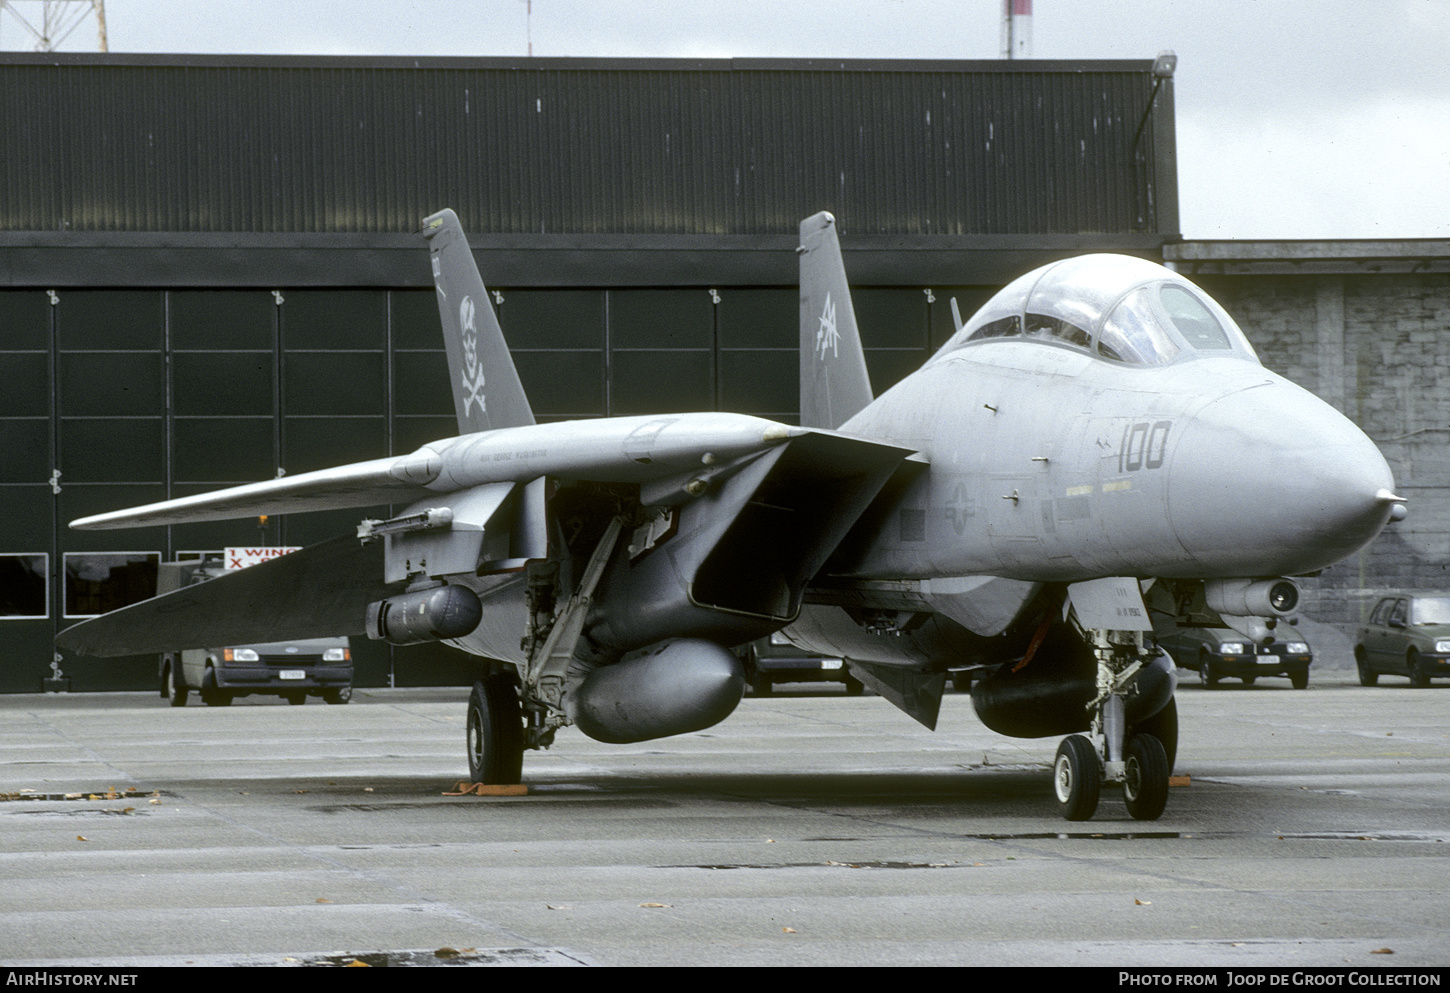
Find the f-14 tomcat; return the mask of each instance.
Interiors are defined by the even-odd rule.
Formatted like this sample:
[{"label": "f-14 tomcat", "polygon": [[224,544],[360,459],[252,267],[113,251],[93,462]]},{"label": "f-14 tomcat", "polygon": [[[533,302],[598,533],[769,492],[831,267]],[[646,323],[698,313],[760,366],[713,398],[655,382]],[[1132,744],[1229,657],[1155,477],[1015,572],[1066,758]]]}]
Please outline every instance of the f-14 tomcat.
[{"label": "f-14 tomcat", "polygon": [[1230,315],[1188,279],[1143,259],[1100,253],[1053,263],[1015,279],[963,324],[932,359],[877,399],[871,392],[832,216],[819,213],[800,224],[800,426],[719,411],[536,424],[457,217],[448,209],[424,220],[461,433],[406,454],[83,518],[73,528],[118,528],[391,504],[402,513],[286,557],[89,621],[61,633],[57,644],[86,654],[121,655],[220,643],[359,634],[401,645],[440,640],[484,659],[468,706],[467,747],[474,781],[519,783],[524,750],[545,747],[569,723],[601,742],[634,742],[703,729],[728,717],[741,699],[745,678],[731,647],[779,630],[797,647],[846,658],[854,674],[921,723],[934,728],[947,669],[975,668],[974,709],[992,730],[1023,737],[1065,736],[1053,767],[1054,790],[1066,818],[1091,818],[1103,783],[1121,784],[1128,811],[1139,820],[1161,816],[1178,739],[1173,664],[1153,641],[1149,605],[1166,617],[1209,608],[1250,639],[1262,640],[1297,607],[1295,576],[1317,571],[1359,550],[1405,510],[1385,461],[1370,440],[1336,410],[1263,366]]}]

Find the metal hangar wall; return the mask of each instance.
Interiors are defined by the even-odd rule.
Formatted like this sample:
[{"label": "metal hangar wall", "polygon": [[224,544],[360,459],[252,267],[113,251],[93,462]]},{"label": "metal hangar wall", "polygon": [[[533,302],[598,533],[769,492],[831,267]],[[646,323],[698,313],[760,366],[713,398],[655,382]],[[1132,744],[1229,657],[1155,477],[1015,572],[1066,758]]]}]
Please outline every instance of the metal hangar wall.
[{"label": "metal hangar wall", "polygon": [[[70,533],[65,522],[89,513],[397,452],[456,433],[420,217],[447,205],[460,213],[536,412],[548,419],[695,409],[727,409],[796,419],[796,223],[822,208],[837,215],[875,389],[883,390],[921,363],[950,331],[950,298],[966,312],[1027,268],[1087,250],[1160,257],[1178,232],[1172,81],[1144,61],[883,62],[750,60],[380,59],[4,54],[0,61],[0,286],[0,494],[0,692],[36,692],[56,661],[76,690],[154,688],[155,660],[52,659],[54,632],[78,619],[152,594],[155,563],[184,553],[247,544],[307,544],[350,531],[367,511],[117,532]],[[449,650],[354,643],[359,685],[462,683],[467,660]]]}]

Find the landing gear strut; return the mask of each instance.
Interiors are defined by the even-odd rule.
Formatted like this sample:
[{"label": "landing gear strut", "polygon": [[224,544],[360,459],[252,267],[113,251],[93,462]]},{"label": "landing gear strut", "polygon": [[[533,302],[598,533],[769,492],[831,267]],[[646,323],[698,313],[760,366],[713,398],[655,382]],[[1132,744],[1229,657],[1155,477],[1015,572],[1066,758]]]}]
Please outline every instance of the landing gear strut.
[{"label": "landing gear strut", "polygon": [[593,593],[616,547],[623,522],[617,515],[608,522],[571,597],[560,607],[557,563],[542,563],[530,569],[526,599],[530,620],[522,646],[527,658],[518,667],[500,662],[491,663],[471,691],[467,714],[467,748],[471,781],[491,785],[513,785],[521,783],[523,751],[549,747],[558,728],[570,723],[563,704],[568,669],[580,647]]}]

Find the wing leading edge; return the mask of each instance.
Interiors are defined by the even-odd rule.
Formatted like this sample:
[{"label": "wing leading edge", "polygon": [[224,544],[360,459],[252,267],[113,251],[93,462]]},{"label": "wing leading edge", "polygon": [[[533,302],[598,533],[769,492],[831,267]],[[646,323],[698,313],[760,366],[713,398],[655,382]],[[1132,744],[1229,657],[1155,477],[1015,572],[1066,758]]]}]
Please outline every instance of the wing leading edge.
[{"label": "wing leading edge", "polygon": [[70,527],[77,530],[103,530],[236,519],[253,516],[360,507],[415,500],[429,492],[415,479],[410,479],[396,468],[404,459],[386,458],[291,476],[91,516],[71,521]]},{"label": "wing leading edge", "polygon": [[366,507],[388,503],[406,503],[496,482],[526,482],[546,476],[612,483],[649,483],[768,450],[809,431],[748,415],[698,413],[539,424],[500,429],[433,442],[408,455],[368,461],[225,489],[78,519],[69,525],[76,530],[98,530],[238,519],[257,515]]}]

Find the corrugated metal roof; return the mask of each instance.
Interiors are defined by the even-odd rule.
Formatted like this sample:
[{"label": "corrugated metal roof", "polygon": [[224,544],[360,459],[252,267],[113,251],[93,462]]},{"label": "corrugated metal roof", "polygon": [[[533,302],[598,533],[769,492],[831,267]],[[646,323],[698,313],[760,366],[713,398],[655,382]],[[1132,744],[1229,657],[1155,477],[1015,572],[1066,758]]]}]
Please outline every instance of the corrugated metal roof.
[{"label": "corrugated metal roof", "polygon": [[[7,55],[0,59],[0,231],[401,232],[443,204],[455,207],[468,230],[501,233],[779,234],[820,208],[835,212],[844,234],[1120,234],[1138,231],[1146,184],[1173,164],[1171,89],[1161,97],[1139,144],[1147,163],[1135,165],[1134,138],[1152,93],[1151,62],[881,62],[261,58]],[[1172,204],[1145,228],[1177,227]]]}]

